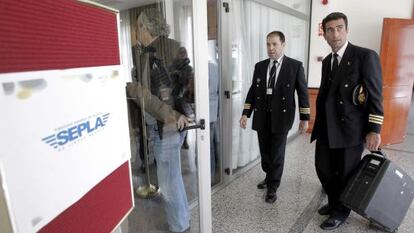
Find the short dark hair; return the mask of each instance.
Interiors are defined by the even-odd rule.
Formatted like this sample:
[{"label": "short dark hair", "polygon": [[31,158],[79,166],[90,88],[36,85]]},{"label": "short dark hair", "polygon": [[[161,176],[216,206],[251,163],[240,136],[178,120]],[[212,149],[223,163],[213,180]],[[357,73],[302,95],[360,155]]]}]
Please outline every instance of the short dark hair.
[{"label": "short dark hair", "polygon": [[322,23],[323,31],[326,32],[326,24],[331,21],[334,20],[343,19],[345,23],[345,27],[347,30],[348,26],[348,21],[347,17],[344,13],[338,12],[335,12],[331,13],[322,20]]},{"label": "short dark hair", "polygon": [[285,42],[285,38],[284,34],[280,31],[273,31],[269,33],[268,33],[266,38],[268,38],[272,36],[277,36],[279,37],[281,42],[283,43]]}]

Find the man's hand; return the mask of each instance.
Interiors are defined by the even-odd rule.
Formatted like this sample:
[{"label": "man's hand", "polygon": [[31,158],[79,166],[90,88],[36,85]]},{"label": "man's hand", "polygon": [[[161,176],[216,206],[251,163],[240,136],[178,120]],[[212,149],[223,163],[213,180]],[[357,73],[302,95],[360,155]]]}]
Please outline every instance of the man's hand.
[{"label": "man's hand", "polygon": [[246,115],[243,115],[240,120],[239,123],[240,121],[240,127],[243,129],[245,129],[247,125],[247,121],[248,119]]},{"label": "man's hand", "polygon": [[368,150],[373,151],[378,151],[378,149],[380,145],[381,142],[381,138],[380,134],[373,132],[371,132],[367,134],[365,141],[365,146]]},{"label": "man's hand", "polygon": [[188,124],[191,119],[190,119],[183,115],[180,115],[176,123],[177,127],[177,129],[181,130],[180,131]]},{"label": "man's hand", "polygon": [[299,126],[299,132],[302,134],[306,133],[308,128],[308,121],[304,120],[302,121],[300,121]]}]

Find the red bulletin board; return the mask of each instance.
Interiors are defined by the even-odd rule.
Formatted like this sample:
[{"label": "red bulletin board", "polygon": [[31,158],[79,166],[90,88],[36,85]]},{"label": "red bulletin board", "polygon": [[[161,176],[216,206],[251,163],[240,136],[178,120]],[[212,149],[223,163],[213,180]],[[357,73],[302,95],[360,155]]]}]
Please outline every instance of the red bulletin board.
[{"label": "red bulletin board", "polygon": [[133,204],[132,199],[131,186],[129,180],[130,169],[128,161],[126,162],[88,192],[87,194],[58,216],[51,222],[40,230],[39,233],[78,233],[82,232],[93,233],[100,233],[111,232],[119,222],[131,208]]},{"label": "red bulletin board", "polygon": [[110,65],[120,65],[116,13],[95,7],[72,0],[42,0],[38,1],[28,0],[0,0],[0,73],[71,68]]}]

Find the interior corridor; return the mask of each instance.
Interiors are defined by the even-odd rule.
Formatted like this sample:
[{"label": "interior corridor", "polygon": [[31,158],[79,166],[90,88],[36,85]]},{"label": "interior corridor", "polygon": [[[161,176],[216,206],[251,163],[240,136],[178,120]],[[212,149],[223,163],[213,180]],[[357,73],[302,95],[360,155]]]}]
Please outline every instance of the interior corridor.
[{"label": "interior corridor", "polygon": [[[213,232],[218,233],[241,232],[250,233],[256,232],[264,233],[268,232],[295,233],[303,232],[307,233],[326,232],[318,227],[325,218],[317,213],[317,209],[327,202],[327,196],[323,193],[314,168],[314,151],[315,143],[310,144],[310,134],[298,136],[288,143],[286,151],[285,168],[281,185],[278,190],[278,200],[273,204],[264,203],[265,191],[256,188],[257,183],[263,180],[264,174],[258,164],[226,186],[212,195]],[[405,143],[383,147],[383,150],[393,162],[397,164],[412,177],[414,176],[414,99],[411,104],[408,127]],[[351,233],[366,232],[371,233],[383,231],[370,226],[368,221],[352,211],[350,217],[340,228],[329,232]],[[413,232],[414,226],[414,208],[412,205],[398,230],[399,233],[406,233]],[[192,229],[198,229],[198,226],[192,226]],[[193,219],[199,218],[193,215]],[[364,154],[369,153],[365,150]]]},{"label": "interior corridor", "polygon": [[[315,143],[310,144],[310,134],[305,135],[293,135],[288,142],[286,150],[285,167],[281,185],[278,190],[278,200],[273,204],[269,204],[264,201],[265,190],[260,190],[255,187],[265,177],[259,161],[247,171],[240,175],[227,185],[220,186],[212,190],[212,224],[214,233],[294,233],[307,233],[326,232],[318,227],[325,218],[317,213],[317,209],[328,201],[321,187],[314,168],[314,155]],[[414,97],[410,107],[409,122],[406,138],[404,143],[382,147],[390,160],[399,166],[413,178],[414,176]],[[370,225],[369,221],[352,211],[350,216],[342,226],[335,230],[328,232],[339,233],[369,233],[386,232]],[[139,216],[135,213],[130,215],[122,225],[122,232],[169,233],[167,224],[161,224],[163,217],[158,216],[150,220],[147,225],[157,225],[157,230],[143,229],[138,220]],[[402,233],[410,233],[414,227],[414,209],[412,205],[397,232]],[[198,232],[198,207],[193,204],[192,213],[192,227],[185,233]],[[365,156],[369,151],[364,151]]]}]

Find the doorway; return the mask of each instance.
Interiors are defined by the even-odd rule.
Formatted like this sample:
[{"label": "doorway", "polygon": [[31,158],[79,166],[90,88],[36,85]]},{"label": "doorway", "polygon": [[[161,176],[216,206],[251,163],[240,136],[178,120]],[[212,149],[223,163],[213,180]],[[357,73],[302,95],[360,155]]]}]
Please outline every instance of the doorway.
[{"label": "doorway", "polygon": [[[127,95],[129,111],[132,180],[134,193],[135,207],[123,224],[122,232],[211,232],[210,204],[210,174],[209,143],[208,110],[199,106],[208,106],[208,91],[202,87],[208,86],[207,59],[196,54],[207,54],[207,46],[201,45],[206,39],[201,39],[202,31],[192,25],[206,24],[206,19],[195,18],[196,12],[205,10],[206,6],[197,1],[146,1],[138,2],[133,0],[120,2],[102,1],[117,8],[120,12],[120,42],[121,60],[127,84]],[[184,121],[188,121],[186,128],[178,130]]]},{"label": "doorway", "polygon": [[[221,75],[221,93],[220,100],[221,128],[222,144],[226,146],[222,147],[223,161],[223,178],[225,182],[233,179],[258,163],[260,156],[256,133],[251,128],[251,119],[246,130],[242,130],[239,126],[239,122],[247,93],[250,87],[255,63],[267,58],[266,43],[266,35],[272,31],[282,31],[286,37],[286,44],[285,55],[301,61],[306,71],[309,46],[309,32],[311,1],[305,0],[294,3],[286,1],[264,1],[256,0],[240,1],[222,0],[218,2],[219,18],[219,56]],[[290,131],[289,136],[294,135],[299,121],[298,113],[296,113],[294,128]]]}]

